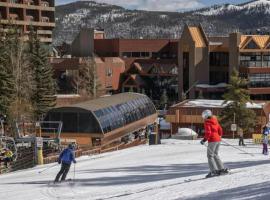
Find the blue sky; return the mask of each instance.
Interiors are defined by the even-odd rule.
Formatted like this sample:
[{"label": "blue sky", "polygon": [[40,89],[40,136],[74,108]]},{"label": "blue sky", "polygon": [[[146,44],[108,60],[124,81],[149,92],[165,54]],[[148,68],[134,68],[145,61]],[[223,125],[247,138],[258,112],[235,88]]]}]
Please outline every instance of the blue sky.
[{"label": "blue sky", "polygon": [[[251,0],[95,0],[98,2],[103,2],[111,4],[119,5],[123,7],[131,9],[152,10],[177,11],[195,9],[216,4],[228,3],[232,3],[234,4],[246,2]],[[76,1],[74,0],[56,0],[56,4],[64,4]]]}]

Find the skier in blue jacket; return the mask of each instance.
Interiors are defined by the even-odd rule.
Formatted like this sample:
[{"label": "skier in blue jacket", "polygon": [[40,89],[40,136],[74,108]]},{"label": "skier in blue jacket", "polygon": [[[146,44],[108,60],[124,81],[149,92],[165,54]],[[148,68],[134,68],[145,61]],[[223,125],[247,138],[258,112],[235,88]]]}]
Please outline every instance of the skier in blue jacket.
[{"label": "skier in blue jacket", "polygon": [[76,163],[74,152],[74,148],[72,144],[69,144],[67,148],[62,151],[59,157],[58,162],[60,164],[62,164],[59,172],[56,177],[54,183],[59,182],[59,179],[61,175],[61,181],[63,181],[65,180],[70,168],[72,162],[75,163]]}]

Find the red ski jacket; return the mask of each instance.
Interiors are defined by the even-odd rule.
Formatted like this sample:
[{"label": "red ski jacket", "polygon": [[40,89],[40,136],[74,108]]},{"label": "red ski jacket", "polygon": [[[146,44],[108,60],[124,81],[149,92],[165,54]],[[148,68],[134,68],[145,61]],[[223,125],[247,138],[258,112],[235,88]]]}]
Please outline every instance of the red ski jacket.
[{"label": "red ski jacket", "polygon": [[205,120],[204,124],[205,134],[204,139],[208,141],[209,142],[220,142],[222,137],[223,133],[222,127],[220,126],[216,117],[212,117],[209,119]]}]

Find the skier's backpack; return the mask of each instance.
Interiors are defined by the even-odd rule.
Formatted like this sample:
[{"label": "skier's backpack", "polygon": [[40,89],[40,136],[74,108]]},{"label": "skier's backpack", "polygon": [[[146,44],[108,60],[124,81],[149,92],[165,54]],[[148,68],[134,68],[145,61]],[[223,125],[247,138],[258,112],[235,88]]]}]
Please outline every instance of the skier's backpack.
[{"label": "skier's backpack", "polygon": [[270,128],[266,127],[264,127],[263,132],[264,135],[269,135],[270,133]]}]

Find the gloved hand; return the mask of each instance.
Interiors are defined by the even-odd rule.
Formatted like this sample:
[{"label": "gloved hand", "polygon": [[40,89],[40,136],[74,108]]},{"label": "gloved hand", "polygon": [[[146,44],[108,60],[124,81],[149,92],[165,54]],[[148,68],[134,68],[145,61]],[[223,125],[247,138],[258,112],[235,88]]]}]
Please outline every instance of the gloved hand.
[{"label": "gloved hand", "polygon": [[76,160],[73,161],[75,165],[77,162]]},{"label": "gloved hand", "polygon": [[204,145],[206,141],[205,139],[204,139],[200,141],[201,145]]},{"label": "gloved hand", "polygon": [[61,164],[61,160],[58,160],[58,164]]}]

